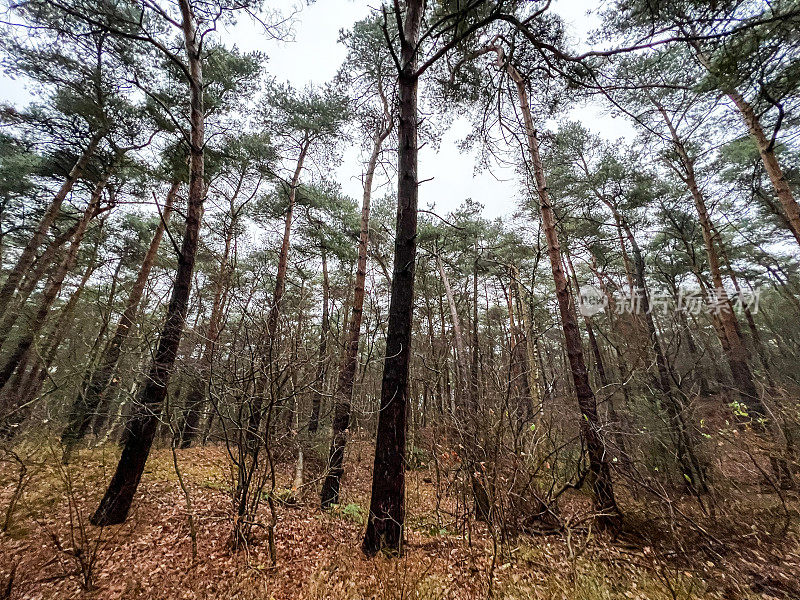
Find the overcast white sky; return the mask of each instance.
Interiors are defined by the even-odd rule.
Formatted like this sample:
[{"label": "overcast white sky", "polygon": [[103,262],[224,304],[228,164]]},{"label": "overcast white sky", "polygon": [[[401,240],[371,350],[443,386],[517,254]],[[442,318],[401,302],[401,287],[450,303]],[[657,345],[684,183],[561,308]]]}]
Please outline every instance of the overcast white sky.
[{"label": "overcast white sky", "polygon": [[[370,7],[378,5],[377,0],[320,0],[309,6],[295,0],[279,0],[269,4],[286,9],[299,8],[296,20],[294,42],[279,42],[267,39],[254,24],[242,20],[232,31],[225,32],[226,42],[236,44],[241,50],[260,50],[268,55],[267,70],[279,79],[287,80],[298,88],[331,80],[344,58],[346,49],[337,42],[339,31],[367,15]],[[510,216],[517,207],[516,187],[511,170],[495,169],[492,173],[484,172],[475,174],[475,154],[461,154],[456,142],[469,132],[470,124],[464,120],[457,120],[446,134],[437,152],[427,146],[421,150],[419,160],[420,180],[431,179],[420,186],[420,206],[424,207],[435,203],[437,212],[443,214],[454,209],[465,199],[470,197],[485,205],[485,217]],[[555,0],[553,7],[568,23],[570,36],[579,43],[586,40],[589,32],[599,24],[596,17],[587,15],[587,11],[597,3],[587,0]],[[630,134],[630,126],[621,119],[613,119],[595,105],[573,110],[572,118],[580,120],[593,130],[611,139]],[[337,178],[346,193],[359,200],[361,192],[360,182],[361,162],[357,148],[345,152],[342,163],[337,170]],[[0,73],[0,101],[21,104],[29,99],[21,82],[10,80]],[[385,188],[376,193],[383,195]]]}]

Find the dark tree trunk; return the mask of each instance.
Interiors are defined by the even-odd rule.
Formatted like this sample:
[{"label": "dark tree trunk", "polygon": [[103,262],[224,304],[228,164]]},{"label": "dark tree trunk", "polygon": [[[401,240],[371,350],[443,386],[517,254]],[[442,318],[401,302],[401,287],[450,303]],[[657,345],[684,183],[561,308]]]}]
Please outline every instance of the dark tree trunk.
[{"label": "dark tree trunk", "polygon": [[204,115],[202,70],[200,50],[200,38],[188,0],[179,0],[184,39],[189,64],[190,112],[189,164],[190,176],[185,231],[178,260],[178,266],[165,322],[146,382],[139,395],[138,403],[127,425],[126,440],[116,471],[98,508],[89,520],[96,525],[110,525],[122,523],[126,519],[145,466],[151,448],[163,402],[179,346],[187,313],[205,193],[204,168]]},{"label": "dark tree trunk", "polygon": [[402,34],[401,67],[398,78],[399,107],[398,142],[398,196],[394,263],[380,404],[370,506],[367,526],[362,546],[364,553],[371,557],[382,550],[397,554],[401,552],[404,526],[406,427],[406,413],[408,401],[408,384],[413,308],[416,253],[418,189],[417,168],[418,146],[417,131],[418,127],[416,55],[420,29],[425,4],[423,0],[409,0],[406,4],[406,11]]}]

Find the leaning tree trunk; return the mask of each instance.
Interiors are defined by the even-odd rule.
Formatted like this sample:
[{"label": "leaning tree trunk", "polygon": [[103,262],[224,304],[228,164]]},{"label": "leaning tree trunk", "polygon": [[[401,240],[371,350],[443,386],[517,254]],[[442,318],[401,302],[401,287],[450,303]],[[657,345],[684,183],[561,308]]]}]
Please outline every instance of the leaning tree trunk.
[{"label": "leaning tree trunk", "polygon": [[684,179],[694,201],[700,224],[715,295],[713,299],[718,309],[719,317],[728,347],[727,356],[734,381],[743,403],[756,419],[766,417],[766,412],[757,391],[748,362],[748,353],[741,337],[739,325],[723,283],[719,259],[714,243],[713,227],[707,210],[705,200],[699,188],[694,169],[694,162],[688,153],[665,109],[657,105],[670,131],[674,145],[684,170]]},{"label": "leaning tree trunk", "polygon": [[772,184],[774,191],[784,210],[790,229],[796,240],[800,245],[800,207],[793,195],[785,175],[775,155],[774,144],[766,137],[758,117],[750,104],[746,102],[740,93],[733,88],[725,92],[736,105],[747,125],[751,135],[755,141],[763,164]]},{"label": "leaning tree trunk", "polygon": [[355,376],[358,364],[358,352],[365,294],[365,285],[369,235],[369,220],[371,201],[372,184],[383,142],[391,131],[393,123],[390,119],[388,124],[374,139],[373,148],[364,177],[360,230],[357,265],[349,327],[344,356],[340,367],[334,399],[333,426],[328,469],[322,488],[321,503],[323,509],[339,503],[340,484],[343,473],[343,461],[350,421],[351,403]]},{"label": "leaning tree trunk", "polygon": [[44,289],[38,310],[15,347],[0,370],[0,390],[4,387],[18,367],[26,354],[45,324],[48,315],[60,291],[66,276],[76,263],[79,249],[84,236],[92,219],[99,214],[103,191],[111,172],[107,172],[103,179],[97,182],[93,190],[91,199],[82,216],[67,252],[56,269],[51,275]]},{"label": "leaning tree trunk", "polygon": [[74,236],[80,223],[79,220],[67,230],[50,242],[47,247],[34,262],[29,272],[21,281],[13,301],[0,322],[0,347],[8,337],[18,319],[23,313],[22,309],[33,291],[42,280],[50,267],[56,259],[59,249]]},{"label": "leaning tree trunk", "polygon": [[582,348],[575,307],[569,293],[566,276],[562,267],[561,251],[556,230],[556,221],[547,187],[543,165],[539,151],[539,142],[534,127],[524,79],[512,65],[504,60],[501,49],[497,48],[498,59],[506,68],[509,75],[516,85],[519,104],[523,116],[527,139],[538,196],[540,209],[554,280],[569,364],[581,415],[580,430],[589,454],[590,470],[593,476],[594,499],[598,513],[598,523],[612,528],[618,527],[621,515],[615,500],[611,475],[604,442],[599,432],[599,423],[595,396],[590,385]]},{"label": "leaning tree trunk", "polygon": [[[743,341],[738,321],[724,286],[719,258],[714,243],[713,225],[709,216],[704,198],[699,188],[694,168],[694,160],[689,155],[665,109],[661,105],[656,104],[670,132],[673,143],[684,171],[685,182],[693,198],[699,219],[714,289],[713,300],[722,333],[720,337],[740,400],[746,409],[751,422],[756,430],[762,435],[769,435],[775,442],[779,437],[757,390],[752,372],[748,363],[749,353]],[[773,470],[782,487],[788,488],[793,486],[790,470],[785,460],[773,457],[772,462]]]},{"label": "leaning tree trunk", "polygon": [[[272,464],[268,439],[272,425],[272,411],[279,396],[280,380],[281,375],[278,371],[279,331],[278,325],[283,303],[290,246],[290,238],[297,191],[305,158],[311,143],[307,135],[302,142],[296,166],[288,191],[288,199],[283,238],[279,258],[272,304],[267,319],[266,356],[263,360],[267,370],[266,375],[257,376],[253,384],[253,392],[250,397],[250,412],[244,434],[244,446],[238,473],[239,477],[235,494],[237,509],[237,528],[246,517],[253,500],[250,494],[250,482],[259,459],[259,452],[262,445],[266,447],[269,463]],[[264,437],[259,437],[265,411],[267,416]],[[266,412],[264,406],[265,395],[269,398]],[[274,516],[272,499],[268,500]],[[271,529],[269,533],[271,539],[273,533]]]},{"label": "leaning tree trunk", "polygon": [[34,262],[36,254],[44,239],[50,227],[56,219],[64,201],[85,169],[103,137],[105,133],[99,132],[93,135],[88,144],[76,162],[37,226],[33,235],[23,250],[14,266],[8,274],[5,281],[0,289],[0,316],[4,316],[13,298],[18,285]]},{"label": "leaning tree trunk", "polygon": [[416,257],[418,189],[417,161],[418,157],[417,62],[417,47],[425,2],[421,0],[407,0],[401,47],[401,66],[398,76],[399,113],[398,136],[398,195],[394,261],[383,373],[369,516],[362,547],[365,554],[372,556],[382,550],[397,554],[401,552],[404,526],[406,423]]},{"label": "leaning tree trunk", "polygon": [[190,109],[189,163],[190,177],[184,236],[178,260],[178,266],[166,318],[146,381],[139,395],[138,404],[127,425],[126,441],[115,473],[98,508],[89,520],[96,525],[110,525],[124,522],[139,484],[153,441],[159,416],[176,357],[187,313],[205,193],[204,168],[204,114],[202,68],[200,50],[201,41],[188,0],[179,0],[182,17],[183,34],[189,65]]},{"label": "leaning tree trunk", "polygon": [[102,404],[108,405],[105,399],[116,386],[112,385],[112,379],[121,355],[122,348],[133,326],[140,302],[158,252],[163,235],[170,218],[174,201],[180,186],[180,182],[173,182],[167,195],[159,223],[144,258],[135,282],[129,294],[125,308],[119,320],[113,336],[104,351],[99,363],[99,367],[92,376],[86,390],[79,393],[70,410],[67,425],[61,435],[64,459],[68,460],[71,451],[75,444],[85,436],[94,417],[106,421],[102,414],[97,413]]},{"label": "leaning tree trunk", "polygon": [[98,266],[97,255],[101,241],[99,236],[92,255],[76,288],[65,305],[60,309],[60,313],[57,321],[51,332],[47,334],[47,342],[41,352],[40,356],[33,356],[33,348],[29,349],[17,371],[16,380],[4,392],[10,391],[17,410],[2,427],[7,429],[9,435],[13,435],[16,426],[24,420],[30,413],[34,401],[38,396],[47,375],[69,330],[73,323],[73,313],[88,281]]},{"label": "leaning tree trunk", "polygon": [[[784,211],[787,224],[798,244],[800,244],[800,206],[793,195],[787,179],[776,157],[774,147],[774,141],[767,138],[758,114],[735,87],[727,85],[721,85],[722,92],[729,97],[736,107],[745,123],[752,138],[755,142],[763,165],[772,185],[774,191]],[[691,43],[699,61],[714,78],[715,70],[708,57],[701,50],[697,42]]]}]

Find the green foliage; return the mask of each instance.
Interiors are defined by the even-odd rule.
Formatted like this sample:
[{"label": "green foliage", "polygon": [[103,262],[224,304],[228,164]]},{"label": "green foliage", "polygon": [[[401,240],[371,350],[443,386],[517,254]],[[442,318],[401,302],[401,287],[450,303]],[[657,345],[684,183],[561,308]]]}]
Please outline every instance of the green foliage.
[{"label": "green foliage", "polygon": [[297,90],[287,83],[280,83],[273,80],[266,87],[266,102],[263,116],[268,129],[282,136],[292,133],[301,138],[306,138],[315,142],[330,141],[341,136],[341,127],[349,117],[349,106],[347,97],[333,86],[329,85],[316,89],[309,87],[301,91]]},{"label": "green foliage", "polygon": [[353,503],[349,503],[344,505],[340,504],[335,504],[331,505],[329,513],[362,526],[365,522],[365,511],[359,504]]}]

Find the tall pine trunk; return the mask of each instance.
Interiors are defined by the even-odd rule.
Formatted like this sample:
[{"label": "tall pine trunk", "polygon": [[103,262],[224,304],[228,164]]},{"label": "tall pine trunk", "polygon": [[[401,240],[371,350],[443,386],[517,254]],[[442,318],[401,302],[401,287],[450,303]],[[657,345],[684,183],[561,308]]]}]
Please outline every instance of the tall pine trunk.
[{"label": "tall pine trunk", "polygon": [[371,556],[382,550],[397,554],[401,552],[404,526],[406,430],[406,420],[416,258],[418,187],[418,141],[417,137],[418,123],[417,98],[418,78],[416,71],[417,47],[425,4],[424,0],[408,0],[401,39],[400,69],[398,77],[399,110],[398,133],[398,192],[394,263],[387,330],[386,351],[382,381],[370,506],[367,527],[362,545],[364,553]]},{"label": "tall pine trunk", "polygon": [[344,455],[347,439],[347,431],[350,425],[351,404],[354,382],[358,364],[358,352],[365,294],[365,287],[368,247],[369,243],[369,220],[373,180],[383,143],[392,130],[393,124],[390,115],[386,115],[389,120],[383,129],[376,134],[364,178],[357,265],[351,311],[348,326],[348,336],[346,342],[344,355],[339,372],[334,398],[333,422],[328,471],[322,486],[321,499],[322,509],[339,502],[341,479],[344,471],[343,466]]},{"label": "tall pine trunk", "polygon": [[127,425],[126,441],[115,473],[98,508],[89,520],[96,525],[111,525],[124,522],[128,514],[151,448],[163,402],[176,357],[187,313],[205,193],[204,168],[204,111],[201,54],[201,40],[188,0],[179,0],[184,41],[188,58],[190,98],[189,170],[190,174],[185,230],[178,261],[178,266],[166,318],[148,376],[139,396],[137,405]]},{"label": "tall pine trunk", "polygon": [[[618,527],[621,515],[616,503],[605,444],[599,432],[599,422],[595,397],[589,382],[588,373],[585,363],[575,307],[569,293],[566,276],[562,267],[561,251],[556,229],[556,220],[547,188],[543,164],[539,152],[539,143],[534,126],[524,79],[511,64],[506,62],[505,67],[516,86],[520,110],[523,116],[543,226],[547,243],[566,346],[566,351],[581,415],[580,422],[581,434],[588,451],[590,467],[593,478],[593,487],[598,523],[613,528]],[[498,49],[498,59],[503,63],[502,52]]]}]

